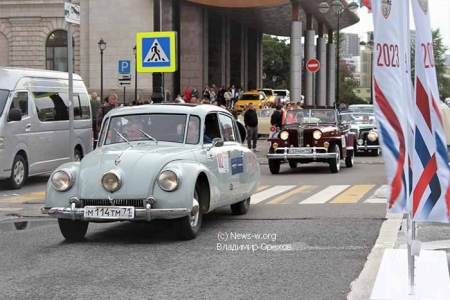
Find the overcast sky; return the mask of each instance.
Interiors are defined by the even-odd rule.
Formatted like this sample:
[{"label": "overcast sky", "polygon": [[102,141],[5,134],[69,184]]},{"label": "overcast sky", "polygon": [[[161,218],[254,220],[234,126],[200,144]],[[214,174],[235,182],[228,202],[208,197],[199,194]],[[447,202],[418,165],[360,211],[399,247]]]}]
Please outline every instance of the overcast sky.
[{"label": "overcast sky", "polygon": [[[431,21],[431,25],[432,29],[439,28],[442,36],[444,40],[444,44],[449,48],[450,48],[450,0],[428,0],[429,4],[429,10]],[[360,18],[360,22],[350,27],[343,29],[343,32],[357,33],[361,36],[365,34],[368,31],[373,31],[373,17],[371,13],[370,15],[365,7],[359,9],[358,12]],[[415,29],[413,17],[411,12],[410,18],[411,22],[411,29]],[[446,51],[450,54],[450,49]],[[417,0],[411,0],[414,1],[419,1]]]}]

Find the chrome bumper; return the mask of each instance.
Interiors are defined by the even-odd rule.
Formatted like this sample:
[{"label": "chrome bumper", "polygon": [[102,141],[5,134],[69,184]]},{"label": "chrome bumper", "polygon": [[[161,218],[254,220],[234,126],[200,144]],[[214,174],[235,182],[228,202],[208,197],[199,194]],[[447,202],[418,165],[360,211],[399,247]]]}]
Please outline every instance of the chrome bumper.
[{"label": "chrome bumper", "polygon": [[357,150],[375,150],[380,148],[380,146],[378,145],[358,145],[357,148]]},{"label": "chrome bumper", "polygon": [[[338,158],[338,153],[320,152],[316,151],[328,151],[327,148],[321,147],[310,147],[312,148],[304,147],[299,147],[295,148],[291,147],[285,147],[283,148],[277,148],[277,151],[283,150],[283,153],[272,153],[267,154],[267,159],[282,159],[286,160],[291,159],[311,159],[315,160],[317,159],[321,159]],[[295,150],[293,149],[305,150],[310,149],[312,153],[289,153],[289,150]]]},{"label": "chrome bumper", "polygon": [[73,207],[69,208],[65,207],[61,207],[45,208],[41,208],[41,213],[49,215],[50,217],[76,220],[95,221],[133,221],[137,220],[150,221],[154,219],[174,219],[183,217],[188,216],[192,214],[192,210],[183,208],[169,209],[151,209],[151,207],[135,209],[135,215],[133,219],[115,219],[91,218],[84,218],[84,208],[77,208]]}]

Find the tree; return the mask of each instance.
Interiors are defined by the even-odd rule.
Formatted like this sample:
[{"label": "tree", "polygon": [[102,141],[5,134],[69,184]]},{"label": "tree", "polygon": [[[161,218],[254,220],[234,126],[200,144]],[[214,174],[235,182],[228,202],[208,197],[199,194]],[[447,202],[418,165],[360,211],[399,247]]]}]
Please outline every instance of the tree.
[{"label": "tree", "polygon": [[290,45],[284,41],[274,37],[267,35],[263,35],[263,72],[265,75],[265,79],[263,79],[264,87],[271,88],[288,88],[290,85]]},{"label": "tree", "polygon": [[[450,79],[445,76],[445,53],[448,49],[443,43],[441,34],[439,29],[432,30],[433,49],[435,66],[435,68],[437,77],[438,87],[440,95],[443,99],[450,97]],[[413,84],[414,84],[415,68],[415,44],[411,42],[411,75]]]}]

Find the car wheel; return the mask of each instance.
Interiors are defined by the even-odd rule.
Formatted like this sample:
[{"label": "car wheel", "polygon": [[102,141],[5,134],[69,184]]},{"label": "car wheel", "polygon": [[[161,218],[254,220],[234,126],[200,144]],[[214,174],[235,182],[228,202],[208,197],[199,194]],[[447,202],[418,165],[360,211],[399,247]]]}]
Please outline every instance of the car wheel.
[{"label": "car wheel", "polygon": [[291,169],[292,167],[292,169],[297,168],[298,164],[298,163],[293,161],[289,161],[289,165]]},{"label": "car wheel", "polygon": [[198,209],[194,216],[186,216],[178,220],[179,224],[179,238],[185,240],[190,240],[196,238],[197,235],[200,229],[202,224],[203,214],[199,199],[200,186],[197,184],[195,189],[194,196],[194,203],[198,204]]},{"label": "car wheel", "polygon": [[333,144],[331,148],[332,148],[332,152],[331,150],[330,153],[337,153],[337,158],[330,158],[329,161],[329,165],[331,173],[338,173],[340,169],[340,150],[338,145],[337,144]]},{"label": "car wheel", "polygon": [[370,152],[371,156],[372,156],[376,157],[380,155],[380,149],[379,148],[375,150],[371,150],[371,154]]},{"label": "car wheel", "polygon": [[67,219],[58,218],[58,224],[61,232],[65,239],[69,241],[74,241],[74,242],[83,240],[87,232],[89,222],[77,220],[74,221]]},{"label": "car wheel", "polygon": [[[354,160],[355,154],[354,150],[350,150],[348,151],[347,152],[347,156],[345,160],[345,164],[347,168],[350,168],[354,166]],[[348,155],[349,153],[350,151],[350,156]]]},{"label": "car wheel", "polygon": [[281,163],[279,160],[269,160],[269,169],[272,175],[273,174],[279,174]]},{"label": "car wheel", "polygon": [[81,161],[81,160],[83,157],[81,151],[78,149],[74,149],[74,161]]},{"label": "car wheel", "polygon": [[250,198],[247,198],[247,199],[231,205],[231,210],[234,215],[243,215],[247,213],[249,209],[250,205]]},{"label": "car wheel", "polygon": [[19,154],[14,158],[14,159],[11,172],[11,176],[8,180],[8,186],[12,189],[21,189],[24,184],[26,180],[28,175],[27,164],[23,156]]}]

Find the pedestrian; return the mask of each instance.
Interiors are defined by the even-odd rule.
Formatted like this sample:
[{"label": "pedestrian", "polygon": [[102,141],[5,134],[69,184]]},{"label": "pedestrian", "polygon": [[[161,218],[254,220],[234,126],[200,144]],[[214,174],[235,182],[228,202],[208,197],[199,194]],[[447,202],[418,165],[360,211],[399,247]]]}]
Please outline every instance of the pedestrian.
[{"label": "pedestrian", "polygon": [[244,121],[247,131],[247,138],[248,148],[252,150],[252,140],[253,142],[253,150],[254,152],[258,152],[257,148],[258,130],[258,118],[256,112],[254,108],[253,103],[248,104],[248,110],[245,112],[244,117]]},{"label": "pedestrian", "polygon": [[[198,98],[199,96],[198,90],[197,90],[195,86],[194,86],[191,91],[191,97],[195,97]],[[185,102],[186,101],[191,98],[185,98]]]},{"label": "pedestrian", "polygon": [[100,131],[100,130],[104,116],[111,110],[117,107],[118,107],[118,97],[116,94],[112,94],[108,97],[104,99],[108,99],[104,104],[104,105],[98,108],[97,117],[97,129],[99,133]]},{"label": "pedestrian", "polygon": [[225,107],[231,109],[232,107],[230,106],[231,98],[232,98],[231,95],[231,90],[229,87],[224,94],[225,103]]},{"label": "pedestrian", "polygon": [[282,106],[278,105],[275,107],[276,109],[273,113],[271,117],[271,125],[276,127],[277,128],[281,128],[282,126],[282,116],[281,107]]},{"label": "pedestrian", "polygon": [[190,86],[187,86],[184,92],[184,95],[185,99],[190,99],[191,97],[191,90]]},{"label": "pedestrian", "polygon": [[[93,149],[95,149],[97,145],[98,138],[97,121],[97,116],[93,114],[92,119],[92,128],[94,141],[93,144]],[[91,111],[93,112],[97,112],[99,107],[100,103],[98,100],[98,95],[95,91],[91,94],[91,98],[90,102],[91,106]]]},{"label": "pedestrian", "polygon": [[190,103],[196,104],[197,102],[198,104],[198,100],[197,97],[191,97],[190,99]]},{"label": "pedestrian", "polygon": [[235,88],[235,84],[234,86],[233,84],[230,90],[231,96],[230,106],[231,108],[234,107],[235,104],[239,96],[239,91]]}]

